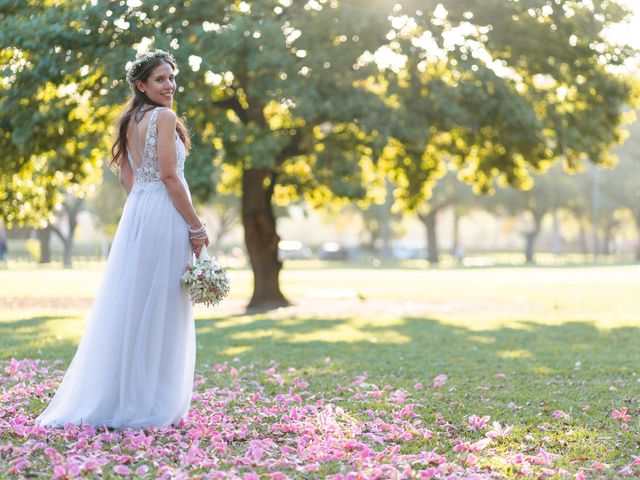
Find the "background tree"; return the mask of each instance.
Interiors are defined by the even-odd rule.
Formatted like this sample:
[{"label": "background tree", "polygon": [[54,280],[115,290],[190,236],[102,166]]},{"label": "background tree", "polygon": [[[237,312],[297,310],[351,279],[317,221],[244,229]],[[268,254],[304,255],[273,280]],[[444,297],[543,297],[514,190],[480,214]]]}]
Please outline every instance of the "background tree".
[{"label": "background tree", "polygon": [[[78,31],[78,21],[89,22],[98,20],[86,17],[79,2],[67,2],[52,8],[40,1],[21,6],[5,1],[0,17],[0,109],[0,150],[4,158],[0,164],[0,213],[8,224],[40,226],[52,220],[54,211],[68,192],[83,190],[76,187],[94,180],[99,159],[106,146],[104,133],[112,118],[110,109],[97,107],[91,102],[91,95],[102,88],[101,76],[85,62],[84,49],[92,45],[93,39],[83,31]],[[37,41],[33,34],[34,30],[39,32]]]},{"label": "background tree", "polygon": [[448,208],[454,208],[463,209],[477,202],[477,197],[473,192],[470,186],[460,181],[457,177],[457,173],[449,170],[446,175],[437,181],[431,192],[431,198],[418,208],[417,213],[418,217],[425,227],[426,238],[427,260],[432,264],[438,264],[440,251],[438,240],[437,225],[438,227],[437,219],[439,214],[444,210]]},{"label": "background tree", "polygon": [[393,99],[395,117],[392,135],[397,141],[388,165],[403,190],[399,195],[409,208],[416,208],[422,198],[428,198],[433,180],[443,174],[443,158],[451,158],[460,172],[460,176],[479,192],[491,191],[494,183],[524,188],[530,186],[532,174],[543,172],[555,161],[562,160],[568,169],[577,169],[585,160],[611,165],[610,148],[621,140],[620,131],[626,105],[637,101],[631,79],[615,72],[611,67],[622,65],[633,53],[628,47],[609,44],[602,32],[609,25],[623,20],[626,11],[614,2],[601,2],[595,6],[584,2],[565,0],[559,1],[482,2],[475,0],[440,2],[403,2],[396,7],[392,23],[394,29],[388,49],[405,63],[397,74],[385,73],[386,94]]},{"label": "background tree", "polygon": [[[0,150],[4,158],[0,164],[0,214],[8,225],[28,225],[37,229],[41,247],[41,263],[50,262],[50,238],[52,232],[59,236],[64,246],[64,265],[70,268],[73,239],[78,213],[87,194],[99,178],[100,159],[107,147],[105,131],[113,118],[112,109],[96,106],[92,97],[103,87],[103,78],[87,64],[84,49],[92,45],[92,39],[77,27],[81,21],[98,21],[94,18],[85,17],[80,2],[69,2],[51,8],[41,1],[18,7],[14,4],[4,3],[0,17],[0,94]],[[62,211],[66,220],[65,229],[57,225]],[[39,32],[37,42],[33,35],[34,30]]]},{"label": "background tree", "polygon": [[[364,198],[367,194],[371,172],[379,168],[392,179],[399,204],[414,209],[429,195],[434,180],[445,173],[443,158],[452,159],[463,179],[482,191],[490,191],[494,181],[525,188],[529,181],[529,169],[542,171],[558,158],[573,167],[585,159],[606,164],[608,149],[618,141],[623,106],[634,100],[628,80],[608,67],[622,64],[632,52],[627,48],[608,45],[602,31],[624,17],[624,10],[612,1],[591,5],[576,0],[485,3],[478,0],[403,1],[394,6],[384,1],[316,2],[213,2],[198,0],[176,4],[167,0],[150,3],[74,0],[52,9],[36,3],[17,8],[4,4],[0,23],[2,87],[0,146],[11,161],[0,170],[3,217],[15,222],[49,215],[66,190],[46,196],[43,189],[60,186],[59,172],[64,180],[79,183],[101,149],[99,141],[127,93],[121,64],[136,48],[157,47],[172,50],[182,67],[178,110],[185,113],[196,135],[188,172],[196,199],[207,199],[217,187],[212,180],[214,167],[222,170],[222,181],[240,193],[246,245],[254,272],[254,290],[250,306],[286,305],[279,287],[278,238],[273,203],[304,199],[318,207],[333,198]],[[33,171],[39,176],[29,183]]]},{"label": "background tree", "polygon": [[535,243],[541,231],[542,222],[546,215],[565,207],[576,197],[584,195],[584,192],[578,189],[580,175],[571,175],[564,171],[561,164],[556,164],[545,173],[533,176],[533,187],[525,191],[509,188],[501,188],[497,190],[495,195],[483,202],[494,211],[502,211],[514,216],[524,214],[527,226],[520,232],[525,240],[525,247],[524,251],[526,263],[534,263]]},{"label": "background tree", "polygon": [[[612,169],[603,170],[600,174],[600,187],[605,200],[612,201],[618,206],[628,209],[631,213],[635,222],[638,240],[640,237],[640,126],[640,122],[636,121],[629,128],[629,138],[624,144],[615,150],[618,160],[617,166]],[[640,240],[636,241],[636,261],[640,262]]]},{"label": "background tree", "polygon": [[[359,56],[385,41],[386,23],[383,6],[360,1],[306,5],[296,1],[287,5],[261,1],[257,2],[222,2],[212,11],[200,1],[181,7],[179,16],[166,16],[163,28],[181,29],[185,40],[184,50],[175,52],[198,63],[198,70],[189,72],[186,82],[184,103],[208,112],[201,122],[196,119],[195,128],[223,150],[224,180],[236,186],[242,198],[241,206],[245,240],[254,275],[254,290],[249,306],[257,307],[282,305],[288,303],[280,291],[279,282],[278,238],[273,203],[305,199],[318,206],[334,196],[354,198],[363,197],[366,189],[358,172],[367,151],[362,145],[373,132],[372,120],[385,117],[375,113],[382,110],[382,102],[377,96],[356,86],[376,68],[357,65]],[[208,85],[203,89],[192,89],[191,78],[195,85]],[[176,24],[188,20],[189,27]]]},{"label": "background tree", "polygon": [[368,237],[365,246],[369,251],[379,253],[383,259],[388,260],[393,258],[392,240],[399,235],[401,230],[400,223],[403,217],[402,213],[394,209],[394,193],[395,185],[386,177],[381,185],[379,199],[366,202],[358,208],[362,218],[363,228]]}]

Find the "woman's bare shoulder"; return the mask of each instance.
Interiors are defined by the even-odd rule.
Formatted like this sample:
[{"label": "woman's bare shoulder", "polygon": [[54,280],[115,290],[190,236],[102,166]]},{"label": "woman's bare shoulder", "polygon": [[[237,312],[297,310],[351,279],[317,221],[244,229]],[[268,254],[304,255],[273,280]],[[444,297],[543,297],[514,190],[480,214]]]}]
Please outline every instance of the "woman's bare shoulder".
[{"label": "woman's bare shoulder", "polygon": [[158,122],[160,122],[175,123],[177,116],[175,112],[171,109],[166,107],[162,107],[159,112],[158,115]]}]

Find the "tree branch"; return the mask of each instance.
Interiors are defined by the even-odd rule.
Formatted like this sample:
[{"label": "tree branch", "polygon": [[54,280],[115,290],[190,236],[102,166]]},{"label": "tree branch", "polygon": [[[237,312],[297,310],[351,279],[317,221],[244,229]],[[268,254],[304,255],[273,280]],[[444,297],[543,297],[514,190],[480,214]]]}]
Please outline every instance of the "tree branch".
[{"label": "tree branch", "polygon": [[66,245],[67,241],[66,237],[64,236],[58,227],[52,224],[49,224],[49,228],[59,237],[62,242]]},{"label": "tree branch", "polygon": [[212,102],[215,107],[229,109],[233,110],[240,119],[244,125],[249,122],[249,112],[243,108],[236,96],[226,99]]},{"label": "tree branch", "polygon": [[276,165],[279,166],[286,160],[294,156],[301,155],[308,153],[301,146],[303,138],[303,133],[298,129],[294,135],[290,139],[289,144],[285,147],[277,154],[276,159]]}]

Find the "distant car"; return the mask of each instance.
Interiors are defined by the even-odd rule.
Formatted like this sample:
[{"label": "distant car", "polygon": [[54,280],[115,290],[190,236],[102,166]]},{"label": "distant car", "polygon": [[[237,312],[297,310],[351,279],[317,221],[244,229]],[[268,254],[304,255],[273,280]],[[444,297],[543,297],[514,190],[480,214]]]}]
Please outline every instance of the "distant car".
[{"label": "distant car", "polygon": [[424,249],[401,243],[393,246],[392,251],[393,258],[397,260],[405,260],[418,259],[425,258],[425,253]]},{"label": "distant car", "polygon": [[281,240],[278,244],[278,257],[280,261],[289,260],[301,260],[310,259],[312,256],[311,250],[300,241],[292,240]]},{"label": "distant car", "polygon": [[321,260],[340,261],[344,261],[349,260],[349,253],[345,247],[336,242],[324,242],[321,246],[318,252],[318,258]]}]

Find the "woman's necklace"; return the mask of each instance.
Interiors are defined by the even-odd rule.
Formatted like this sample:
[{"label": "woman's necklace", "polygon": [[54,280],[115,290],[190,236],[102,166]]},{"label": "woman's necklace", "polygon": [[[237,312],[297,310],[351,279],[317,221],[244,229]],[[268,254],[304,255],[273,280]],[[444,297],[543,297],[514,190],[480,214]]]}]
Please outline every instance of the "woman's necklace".
[{"label": "woman's necklace", "polygon": [[142,119],[145,113],[155,108],[154,106],[150,106],[149,108],[143,109],[141,106],[134,114],[134,119],[136,123],[139,123]]}]

